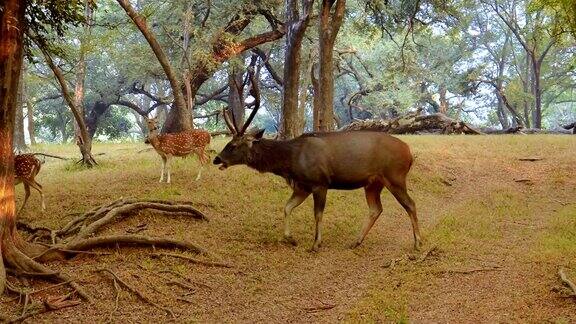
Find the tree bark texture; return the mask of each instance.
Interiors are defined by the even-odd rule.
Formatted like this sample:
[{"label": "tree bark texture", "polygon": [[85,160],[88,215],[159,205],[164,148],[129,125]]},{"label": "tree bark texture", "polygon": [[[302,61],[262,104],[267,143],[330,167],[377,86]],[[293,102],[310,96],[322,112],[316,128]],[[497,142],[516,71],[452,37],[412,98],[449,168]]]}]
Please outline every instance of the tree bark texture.
[{"label": "tree bark texture", "polygon": [[233,121],[237,130],[241,129],[243,125],[245,112],[244,103],[244,93],[243,70],[233,65],[228,71],[228,77],[229,91],[228,100],[229,108],[233,116]]},{"label": "tree bark texture", "polygon": [[23,37],[25,29],[25,23],[24,19],[25,5],[21,0],[4,0],[0,2],[3,8],[0,12],[0,119],[0,295],[4,292],[6,284],[6,273],[4,263],[10,245],[16,230],[15,200],[14,193],[14,169],[13,138],[15,115],[17,104],[17,96],[23,57]]},{"label": "tree bark texture", "polygon": [[[314,130],[322,132],[334,130],[334,111],[333,107],[334,95],[333,52],[335,40],[343,20],[345,5],[345,0],[322,0],[320,12],[319,35],[319,58],[320,64],[319,71],[319,98],[318,121],[318,129]],[[334,12],[331,11],[334,6]]]},{"label": "tree bark texture", "polygon": [[301,61],[301,48],[302,42],[310,17],[313,0],[308,0],[302,1],[302,17],[299,13],[297,0],[285,0],[286,12],[287,30],[285,40],[284,83],[282,94],[283,94],[281,136],[282,139],[290,139],[299,136],[304,131],[300,121],[299,110],[299,92],[307,89],[300,89],[300,79],[301,73],[300,69]]},{"label": "tree bark texture", "polygon": [[14,136],[13,140],[14,146],[15,151],[24,151],[27,147],[25,142],[24,127],[24,109],[25,97],[24,80],[23,78],[24,74],[24,70],[20,74],[19,87],[17,97],[17,105],[15,115]]},{"label": "tree bark texture", "polygon": [[32,102],[27,96],[26,98],[27,115],[28,133],[29,133],[30,143],[32,146],[36,144],[35,131],[35,124],[33,116],[34,116],[34,108]]}]

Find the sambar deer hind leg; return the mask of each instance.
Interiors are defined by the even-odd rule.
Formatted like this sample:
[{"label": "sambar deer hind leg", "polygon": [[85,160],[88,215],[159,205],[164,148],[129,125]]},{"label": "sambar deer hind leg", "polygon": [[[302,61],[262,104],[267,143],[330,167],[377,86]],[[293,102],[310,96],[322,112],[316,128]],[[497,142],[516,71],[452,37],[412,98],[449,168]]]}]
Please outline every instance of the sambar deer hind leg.
[{"label": "sambar deer hind leg", "polygon": [[295,246],[297,243],[295,239],[291,236],[290,227],[290,216],[294,208],[295,208],[302,204],[311,193],[301,190],[295,189],[292,194],[292,195],[287,202],[284,209],[284,229],[283,240],[284,242]]},{"label": "sambar deer hind leg", "polygon": [[311,251],[315,252],[319,251],[322,239],[322,232],[321,234],[322,226],[322,221],[326,200],[327,188],[320,188],[313,191],[314,205],[314,213],[316,226],[315,227],[315,240],[313,245]]},{"label": "sambar deer hind leg", "polygon": [[414,240],[414,249],[417,250],[423,245],[420,233],[415,203],[408,194],[404,183],[399,185],[390,185],[389,189],[396,199],[404,208],[408,214],[410,218],[412,224]]},{"label": "sambar deer hind leg", "polygon": [[365,194],[368,206],[370,211],[368,217],[365,222],[356,242],[352,244],[352,248],[358,247],[363,241],[370,230],[383,211],[380,194],[383,188],[383,184],[375,183],[365,187]]}]

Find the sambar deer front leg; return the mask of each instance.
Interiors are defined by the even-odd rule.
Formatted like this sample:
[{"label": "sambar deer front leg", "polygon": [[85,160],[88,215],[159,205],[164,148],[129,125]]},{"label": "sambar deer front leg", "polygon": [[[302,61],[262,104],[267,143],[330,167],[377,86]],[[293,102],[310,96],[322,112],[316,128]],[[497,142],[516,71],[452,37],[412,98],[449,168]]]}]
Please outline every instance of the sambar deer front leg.
[{"label": "sambar deer front leg", "polygon": [[297,245],[296,240],[291,236],[290,227],[290,216],[294,208],[295,208],[302,204],[310,194],[310,192],[302,191],[304,190],[294,189],[292,195],[287,202],[284,209],[284,234],[283,241],[292,245]]},{"label": "sambar deer front leg", "polygon": [[316,226],[315,227],[315,240],[313,245],[310,251],[318,252],[321,244],[322,238],[322,232],[321,234],[322,227],[322,223],[323,213],[325,206],[326,200],[327,188],[319,188],[314,190],[313,194],[314,204],[314,213]]}]

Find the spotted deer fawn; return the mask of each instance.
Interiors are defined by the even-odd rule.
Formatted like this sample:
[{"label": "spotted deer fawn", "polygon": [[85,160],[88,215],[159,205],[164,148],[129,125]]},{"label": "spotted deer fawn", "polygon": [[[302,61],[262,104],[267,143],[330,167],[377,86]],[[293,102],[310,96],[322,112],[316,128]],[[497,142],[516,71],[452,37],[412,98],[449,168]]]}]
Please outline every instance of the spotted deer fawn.
[{"label": "spotted deer fawn", "polygon": [[15,185],[23,183],[25,190],[25,198],[22,207],[19,209],[18,214],[23,210],[25,206],[30,195],[30,187],[34,188],[40,193],[42,206],[42,210],[46,209],[45,205],[43,192],[42,187],[35,179],[41,168],[42,162],[32,154],[21,154],[15,156],[14,160],[15,176]]},{"label": "spotted deer fawn", "polygon": [[173,156],[181,157],[185,157],[191,154],[195,154],[198,156],[201,166],[197,175],[196,180],[200,180],[203,167],[208,162],[209,158],[205,151],[210,142],[211,138],[210,134],[204,130],[195,129],[176,133],[158,134],[158,126],[155,118],[148,118],[147,123],[149,131],[148,141],[160,156],[162,160],[161,175],[159,182],[163,182],[166,174],[166,182],[171,183],[171,176],[170,161]]},{"label": "spotted deer fawn", "polygon": [[396,138],[380,132],[358,131],[306,134],[291,140],[282,141],[263,138],[264,130],[246,131],[260,104],[256,82],[252,79],[255,107],[247,121],[240,130],[235,127],[226,114],[224,119],[234,136],[212,163],[219,165],[221,170],[234,165],[246,165],[261,172],[270,172],[284,178],[293,190],[292,195],[285,205],[284,214],[284,238],[287,243],[296,244],[290,233],[289,218],[292,210],[301,204],[312,194],[314,202],[315,230],[315,238],[312,250],[317,252],[322,240],[321,227],[327,191],[331,189],[351,190],[363,187],[370,212],[363,227],[352,247],[360,245],[382,212],[381,195],[382,188],[387,188],[406,211],[412,223],[414,245],[417,250],[421,244],[421,240],[415,204],[407,192],[406,177],[412,165],[413,159],[408,145]]}]

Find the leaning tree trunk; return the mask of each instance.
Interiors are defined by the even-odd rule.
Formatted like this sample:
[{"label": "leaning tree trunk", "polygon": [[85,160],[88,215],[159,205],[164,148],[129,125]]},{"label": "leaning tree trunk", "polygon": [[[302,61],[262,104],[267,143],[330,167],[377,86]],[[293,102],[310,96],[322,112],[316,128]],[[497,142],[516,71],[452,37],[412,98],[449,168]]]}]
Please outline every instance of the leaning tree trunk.
[{"label": "leaning tree trunk", "polygon": [[[145,18],[138,13],[132,6],[128,0],[117,0],[118,2],[138,28],[146,39],[163,69],[169,81],[174,99],[174,103],[163,128],[163,132],[178,132],[192,129],[192,122],[191,111],[188,110],[182,90],[178,79],[165,53],[154,35],[148,28]],[[190,89],[188,95],[191,97],[196,94],[197,89]]]},{"label": "leaning tree trunk", "polygon": [[[334,111],[333,107],[334,95],[333,52],[335,40],[343,20],[345,5],[345,0],[323,0],[321,6],[319,30],[319,57],[320,61],[319,90],[318,128],[317,131],[330,131],[334,129]],[[334,5],[334,13],[330,13]]]},{"label": "leaning tree trunk", "polygon": [[283,94],[281,136],[282,139],[290,139],[300,135],[303,131],[299,121],[299,95],[301,70],[300,72],[301,59],[300,55],[302,42],[309,21],[310,13],[313,4],[313,0],[309,0],[303,1],[303,12],[301,18],[298,9],[297,0],[286,0],[286,11],[287,29],[285,41],[284,83],[282,94]]},{"label": "leaning tree trunk", "polygon": [[75,120],[80,130],[80,136],[76,138],[76,143],[81,151],[82,158],[79,162],[88,167],[91,167],[98,164],[97,163],[91,153],[92,141],[88,133],[84,116],[81,113],[70,94],[67,83],[62,72],[59,67],[56,66],[46,48],[45,48],[38,42],[36,43],[43,54],[48,65],[53,72],[57,80],[60,85],[62,94],[65,100],[72,112]]}]

